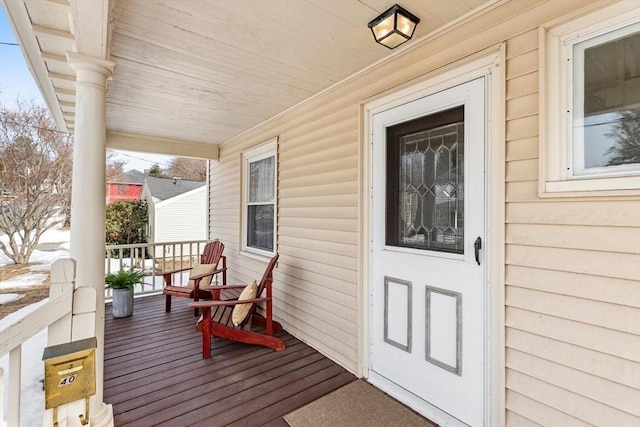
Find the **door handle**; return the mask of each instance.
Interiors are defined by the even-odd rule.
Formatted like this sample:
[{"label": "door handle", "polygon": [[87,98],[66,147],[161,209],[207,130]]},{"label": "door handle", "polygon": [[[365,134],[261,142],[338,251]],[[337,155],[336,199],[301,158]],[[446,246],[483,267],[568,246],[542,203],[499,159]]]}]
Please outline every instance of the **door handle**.
[{"label": "door handle", "polygon": [[474,243],[475,259],[478,265],[480,265],[479,253],[482,248],[482,241],[481,237],[477,237],[477,238]]}]

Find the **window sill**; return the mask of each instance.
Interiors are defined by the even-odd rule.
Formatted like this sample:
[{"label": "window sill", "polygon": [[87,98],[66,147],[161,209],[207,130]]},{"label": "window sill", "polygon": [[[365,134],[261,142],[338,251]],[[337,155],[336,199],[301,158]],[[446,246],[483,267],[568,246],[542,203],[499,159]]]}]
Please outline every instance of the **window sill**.
[{"label": "window sill", "polygon": [[240,251],[240,255],[245,257],[263,262],[268,263],[275,254],[275,253],[271,254],[264,252],[259,253],[255,252],[249,251],[245,249],[245,250]]},{"label": "window sill", "polygon": [[609,196],[635,196],[640,195],[640,176],[634,176],[630,177],[621,177],[603,178],[581,179],[562,181],[549,181],[542,183],[539,196],[544,198],[557,197],[586,197]]}]

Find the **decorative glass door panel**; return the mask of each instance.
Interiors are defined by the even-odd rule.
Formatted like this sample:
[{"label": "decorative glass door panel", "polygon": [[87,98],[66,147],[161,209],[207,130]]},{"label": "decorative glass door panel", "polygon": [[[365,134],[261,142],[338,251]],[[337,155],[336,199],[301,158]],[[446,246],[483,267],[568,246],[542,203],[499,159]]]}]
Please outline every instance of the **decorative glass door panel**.
[{"label": "decorative glass door panel", "polygon": [[387,218],[386,223],[387,245],[464,254],[464,106],[455,108],[387,128]]}]

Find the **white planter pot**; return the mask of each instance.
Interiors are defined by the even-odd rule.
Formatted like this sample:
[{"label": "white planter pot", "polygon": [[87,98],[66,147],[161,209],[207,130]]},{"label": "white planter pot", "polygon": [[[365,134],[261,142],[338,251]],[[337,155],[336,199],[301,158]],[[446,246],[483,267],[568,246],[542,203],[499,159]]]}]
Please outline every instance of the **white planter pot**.
[{"label": "white planter pot", "polygon": [[131,316],[133,311],[133,305],[134,301],[133,296],[133,292],[128,289],[113,289],[112,292],[112,312],[114,318],[122,318]]}]

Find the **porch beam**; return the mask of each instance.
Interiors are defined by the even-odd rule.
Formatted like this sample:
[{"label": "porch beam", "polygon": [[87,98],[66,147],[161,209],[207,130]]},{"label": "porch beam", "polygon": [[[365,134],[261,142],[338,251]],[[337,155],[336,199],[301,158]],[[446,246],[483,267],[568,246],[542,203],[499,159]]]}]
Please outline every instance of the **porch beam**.
[{"label": "porch beam", "polygon": [[219,160],[219,146],[214,143],[197,142],[153,137],[144,135],[110,131],[112,132],[107,132],[107,147],[112,149],[129,150],[133,151],[168,155],[175,156],[197,158],[211,160]]},{"label": "porch beam", "polygon": [[108,58],[110,49],[110,17],[115,1],[107,0],[101,0],[85,1],[77,0],[71,2],[71,13],[73,18],[75,38],[78,53],[97,58]]}]

